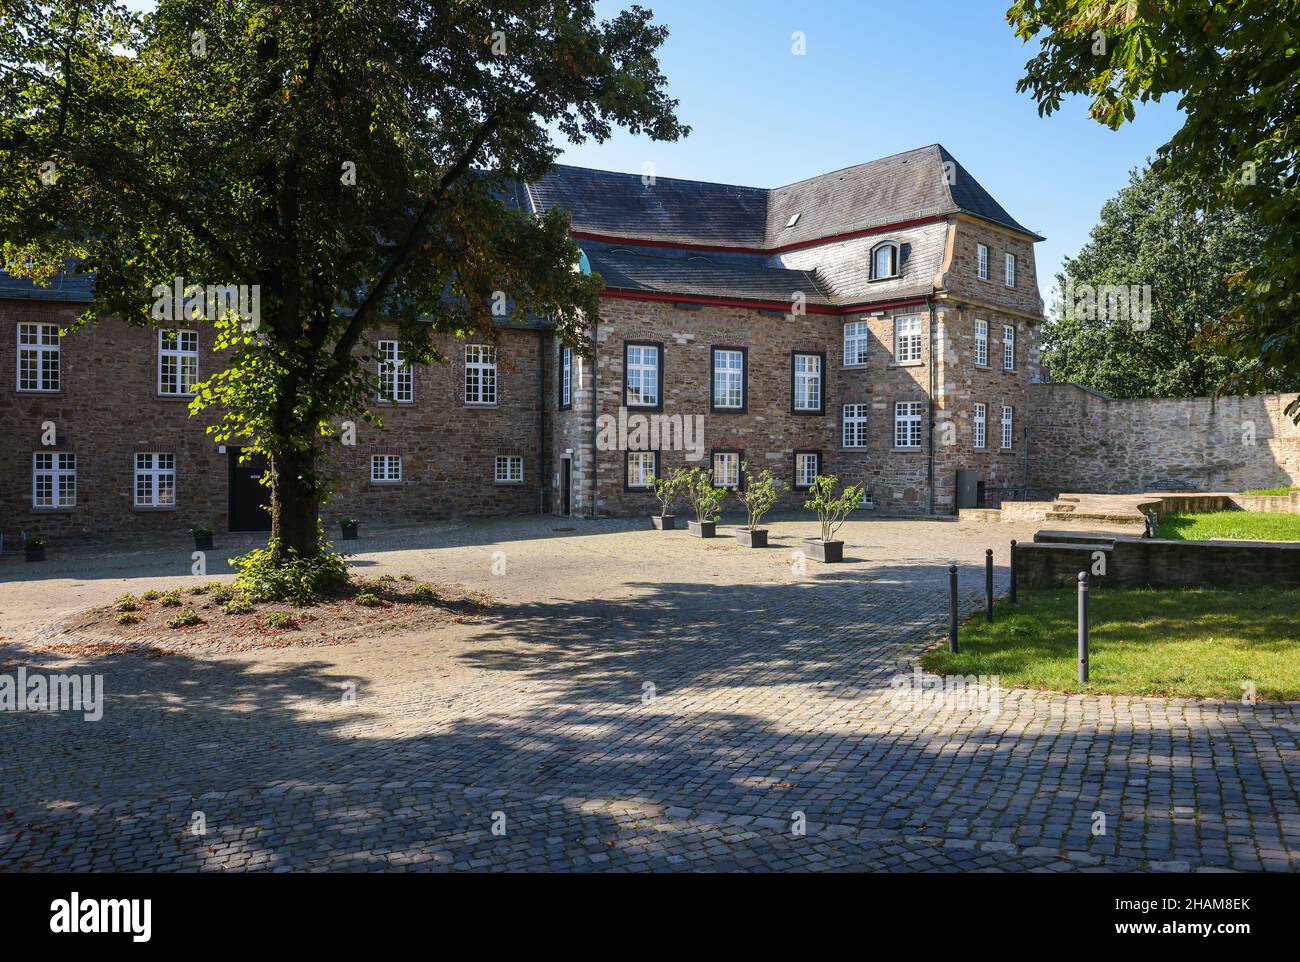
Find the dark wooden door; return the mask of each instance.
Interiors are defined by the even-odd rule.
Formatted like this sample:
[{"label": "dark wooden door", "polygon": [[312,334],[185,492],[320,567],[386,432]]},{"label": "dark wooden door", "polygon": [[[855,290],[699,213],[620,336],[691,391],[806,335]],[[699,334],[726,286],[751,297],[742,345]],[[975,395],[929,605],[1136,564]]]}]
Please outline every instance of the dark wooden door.
[{"label": "dark wooden door", "polygon": [[567,458],[562,460],[562,480],[563,514],[568,517],[571,513],[571,481],[572,483],[571,459]]},{"label": "dark wooden door", "polygon": [[271,531],[270,498],[270,489],[259,482],[267,467],[265,458],[255,455],[244,462],[240,462],[241,447],[228,447],[229,493],[229,530],[233,532],[248,531]]}]

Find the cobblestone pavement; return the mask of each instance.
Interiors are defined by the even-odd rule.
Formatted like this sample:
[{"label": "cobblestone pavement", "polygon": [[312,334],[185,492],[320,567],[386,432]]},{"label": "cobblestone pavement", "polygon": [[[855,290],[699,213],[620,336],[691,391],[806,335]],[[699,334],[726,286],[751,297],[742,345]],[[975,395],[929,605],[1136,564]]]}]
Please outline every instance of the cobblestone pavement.
[{"label": "cobblestone pavement", "polygon": [[[946,563],[961,563],[964,605],[978,605],[984,547],[995,547],[1001,586],[1009,537],[1030,538],[1030,527],[888,520],[852,521],[845,530],[847,565],[798,564],[791,552],[810,524],[776,522],[768,551],[644,530],[642,522],[527,518],[376,532],[357,542],[359,568],[462,583],[492,592],[497,602],[483,621],[342,646],[206,656],[67,658],[40,649],[41,630],[64,611],[186,579],[189,548],[93,550],[35,567],[0,558],[0,673],[78,670],[103,674],[107,707],[98,723],[70,714],[0,713],[0,868],[95,870],[769,870],[1200,871],[1300,869],[1298,707],[1005,692],[1000,703],[932,708],[899,697],[893,686],[946,613]],[[1097,811],[1106,815],[1106,834],[1092,834]]]}]

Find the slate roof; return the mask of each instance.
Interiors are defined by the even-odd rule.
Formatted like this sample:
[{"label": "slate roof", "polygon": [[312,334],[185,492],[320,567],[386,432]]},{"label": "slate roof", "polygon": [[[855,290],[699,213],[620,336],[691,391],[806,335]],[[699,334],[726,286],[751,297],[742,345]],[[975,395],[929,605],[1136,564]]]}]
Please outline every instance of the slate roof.
[{"label": "slate roof", "polygon": [[20,299],[83,303],[89,303],[92,299],[94,283],[94,275],[89,273],[74,273],[70,271],[61,272],[46,286],[39,285],[28,279],[14,276],[0,269],[0,299]]}]

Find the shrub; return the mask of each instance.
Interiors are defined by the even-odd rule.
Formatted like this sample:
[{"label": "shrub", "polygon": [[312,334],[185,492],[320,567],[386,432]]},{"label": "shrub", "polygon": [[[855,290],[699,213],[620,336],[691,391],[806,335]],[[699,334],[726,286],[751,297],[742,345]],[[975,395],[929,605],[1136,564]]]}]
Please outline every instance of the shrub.
[{"label": "shrub", "polygon": [[212,529],[204,527],[196,527],[191,529],[191,534],[197,538],[206,537],[211,537],[214,533]]},{"label": "shrub", "polygon": [[418,583],[412,588],[411,593],[412,598],[421,603],[427,604],[435,602],[437,597],[435,588],[432,584],[426,583]]},{"label": "shrub", "polygon": [[167,622],[168,627],[175,629],[203,624],[204,620],[193,609],[185,609]]},{"label": "shrub", "polygon": [[860,505],[865,491],[864,485],[846,486],[838,498],[834,497],[834,490],[838,482],[838,477],[817,475],[809,492],[809,499],[805,501],[804,507],[817,512],[821,528],[821,538],[823,542],[830,541],[846,520],[849,513]]},{"label": "shrub", "polygon": [[698,523],[720,520],[720,508],[726,493],[725,489],[715,487],[710,473],[701,468],[696,468],[678,474],[682,479],[686,497],[694,512]]},{"label": "shrub", "polygon": [[375,579],[376,583],[386,585],[396,584],[397,579],[392,574],[384,574],[379,576]]},{"label": "shrub", "polygon": [[139,610],[139,606],[134,596],[130,594],[126,594],[117,599],[113,606],[116,611],[125,613],[134,612]]},{"label": "shrub", "polygon": [[751,531],[757,528],[763,517],[774,505],[778,499],[782,486],[773,476],[770,469],[765,468],[754,476],[749,473],[748,464],[744,463],[741,467],[742,474],[745,480],[745,490],[738,492],[738,499],[745,505],[747,513],[747,526]]},{"label": "shrub", "polygon": [[354,600],[357,605],[365,607],[379,607],[384,605],[383,599],[373,592],[367,591],[362,591],[355,596]]},{"label": "shrub", "polygon": [[209,589],[207,585],[197,585],[186,589],[186,593],[193,595],[203,595],[207,593]]},{"label": "shrub", "polygon": [[272,538],[265,548],[256,549],[231,561],[239,570],[235,583],[251,601],[288,601],[302,606],[341,594],[350,583],[345,554],[334,551],[325,543],[322,532],[318,556],[304,559],[289,549],[278,566],[271,561],[278,546]]},{"label": "shrub", "polygon": [[236,596],[236,592],[231,586],[223,584],[217,584],[211,591],[210,597],[213,602],[219,604],[223,604],[229,601]]},{"label": "shrub", "polygon": [[296,618],[284,612],[271,612],[265,615],[265,623],[271,628],[287,630],[298,628],[298,622]]},{"label": "shrub", "polygon": [[47,545],[48,540],[46,536],[38,534],[30,534],[25,537],[24,545],[35,547]]},{"label": "shrub", "polygon": [[670,514],[672,508],[682,495],[685,481],[685,473],[679,469],[667,477],[661,478],[652,475],[649,479],[649,483],[656,497],[661,503],[660,517]]},{"label": "shrub", "polygon": [[182,603],[181,596],[179,590],[172,590],[160,596],[158,600],[160,605],[167,607],[179,607]]},{"label": "shrub", "polygon": [[141,594],[141,599],[147,601],[156,601],[161,597],[162,593],[156,590],[151,589]]},{"label": "shrub", "polygon": [[124,611],[116,616],[115,620],[118,624],[127,625],[138,623],[141,620],[139,615],[131,612]]},{"label": "shrub", "polygon": [[239,615],[251,613],[254,609],[254,605],[247,599],[240,597],[236,597],[226,603],[223,610],[226,614],[235,615]]}]

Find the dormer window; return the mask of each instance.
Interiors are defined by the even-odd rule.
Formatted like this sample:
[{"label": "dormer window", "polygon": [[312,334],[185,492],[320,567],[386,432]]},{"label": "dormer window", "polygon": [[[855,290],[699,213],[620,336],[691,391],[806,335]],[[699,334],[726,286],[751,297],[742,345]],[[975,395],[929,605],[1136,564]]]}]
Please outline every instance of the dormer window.
[{"label": "dormer window", "polygon": [[895,277],[899,274],[899,245],[895,242],[885,242],[873,248],[871,256],[871,280],[877,280]]}]

